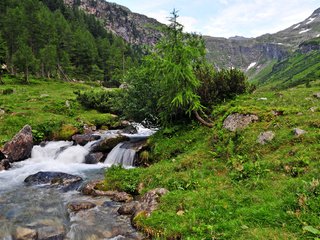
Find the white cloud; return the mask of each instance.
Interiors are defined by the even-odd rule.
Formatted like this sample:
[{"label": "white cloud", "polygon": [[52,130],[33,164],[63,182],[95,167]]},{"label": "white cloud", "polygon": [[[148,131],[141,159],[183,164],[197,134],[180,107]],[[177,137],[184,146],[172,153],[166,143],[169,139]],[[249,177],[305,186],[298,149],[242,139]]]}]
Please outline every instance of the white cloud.
[{"label": "white cloud", "polygon": [[199,32],[205,35],[229,37],[231,36],[240,35],[247,37],[253,37],[268,33],[273,33],[284,29],[305,19],[311,15],[312,11],[319,7],[318,0],[287,0],[195,0],[191,1],[187,0],[159,0],[155,1],[145,0],[113,0],[128,7],[133,11],[155,18],[159,21],[166,24],[168,23],[168,18],[173,8],[178,8],[180,17],[178,20],[184,25],[187,32],[194,31]]},{"label": "white cloud", "polygon": [[187,16],[181,16],[179,19],[180,23],[184,26],[184,31],[187,32],[195,32],[199,33],[200,31],[201,30],[197,29],[197,24],[198,22],[196,18]]},{"label": "white cloud", "polygon": [[276,1],[270,0],[235,0],[230,4],[215,17],[211,17],[207,23],[203,28],[203,32],[212,36],[222,36],[229,37],[235,35],[241,35],[249,37],[256,36],[266,33],[273,33],[288,27],[293,24],[303,20],[310,14],[310,7],[302,5],[300,0],[280,0]]}]

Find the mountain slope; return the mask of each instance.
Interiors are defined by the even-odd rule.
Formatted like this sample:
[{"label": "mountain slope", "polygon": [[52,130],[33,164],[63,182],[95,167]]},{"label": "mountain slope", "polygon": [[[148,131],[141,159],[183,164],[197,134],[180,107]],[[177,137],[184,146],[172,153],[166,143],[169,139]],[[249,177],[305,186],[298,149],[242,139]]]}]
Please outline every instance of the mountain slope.
[{"label": "mountain slope", "polygon": [[256,79],[261,83],[267,84],[275,88],[281,89],[293,87],[303,83],[308,83],[317,79],[320,79],[320,37],[306,41],[300,44],[298,49],[286,59],[275,64],[271,70],[260,76]]},{"label": "mountain slope", "polygon": [[129,43],[136,45],[147,44],[152,45],[160,39],[161,35],[160,29],[163,25],[156,20],[140,14],[131,12],[128,8],[114,3],[107,2],[103,0],[64,0],[65,4],[72,7],[78,7],[83,10],[87,13],[95,16],[103,22],[105,28],[119,36]]},{"label": "mountain slope", "polygon": [[208,50],[208,56],[209,60],[215,63],[217,67],[237,67],[246,71],[252,77],[253,77],[267,66],[274,63],[274,60],[281,61],[287,57],[294,51],[299,48],[300,44],[305,41],[320,36],[320,7],[309,17],[303,21],[275,34],[266,34],[256,38],[231,38],[227,39],[223,38],[205,37]]},{"label": "mountain slope", "polygon": [[[218,68],[226,68],[235,67],[244,70],[252,80],[258,75],[271,68],[276,62],[284,60],[292,54],[299,46],[304,41],[320,36],[320,7],[309,17],[303,21],[275,34],[266,34],[256,38],[234,37],[230,39],[204,36],[208,53],[206,58]],[[74,7],[79,7],[89,14],[92,14],[101,20],[106,28],[124,39],[128,42],[135,45],[139,45],[143,44],[152,45],[158,41],[161,36],[160,30],[163,25],[154,19],[132,12],[127,8],[114,3],[110,3],[103,0],[64,0],[65,4]]]}]

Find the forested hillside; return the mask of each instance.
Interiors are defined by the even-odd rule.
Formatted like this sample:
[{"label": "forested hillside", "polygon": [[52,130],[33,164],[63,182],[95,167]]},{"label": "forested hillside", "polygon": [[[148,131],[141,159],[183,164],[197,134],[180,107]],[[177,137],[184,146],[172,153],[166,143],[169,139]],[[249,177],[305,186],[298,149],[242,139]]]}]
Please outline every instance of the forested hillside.
[{"label": "forested hillside", "polygon": [[108,32],[94,16],[85,14],[84,12],[75,8],[70,8],[65,6],[62,0],[28,0],[24,1],[14,0],[4,0],[0,2],[0,52],[1,64],[6,64],[7,71],[12,74],[23,74],[23,81],[28,83],[28,78],[30,74],[40,77],[52,78],[90,80],[96,80],[103,81],[108,85],[117,85],[119,79],[125,70],[135,63],[137,54],[131,47],[120,38]]}]

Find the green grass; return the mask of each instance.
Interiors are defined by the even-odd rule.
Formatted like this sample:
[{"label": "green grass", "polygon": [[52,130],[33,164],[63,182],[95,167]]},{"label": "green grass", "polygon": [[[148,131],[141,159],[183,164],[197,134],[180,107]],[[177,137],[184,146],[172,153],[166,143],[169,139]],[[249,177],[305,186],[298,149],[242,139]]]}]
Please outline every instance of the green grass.
[{"label": "green grass", "polygon": [[[200,126],[196,123],[161,130],[149,140],[151,167],[126,170],[119,168],[113,168],[107,171],[105,184],[107,188],[115,188],[137,194],[137,188],[142,182],[145,187],[141,193],[157,187],[166,187],[170,192],[161,198],[159,209],[146,218],[142,217],[135,218],[137,227],[153,238],[167,239],[319,239],[320,221],[320,108],[320,100],[313,97],[313,93],[320,91],[320,81],[314,81],[308,89],[303,85],[277,92],[258,90],[254,94],[241,96],[232,101],[216,107],[213,113],[215,127],[211,129]],[[233,133],[222,128],[223,119],[233,112],[258,114],[260,120],[241,131]],[[276,134],[274,140],[264,146],[257,143],[259,133],[270,130]],[[293,128],[301,128],[307,131],[305,135],[297,137],[293,133]],[[273,110],[283,111],[283,116],[274,116]],[[309,110],[313,107],[319,107],[315,112]],[[257,99],[267,97],[266,101]]]},{"label": "green grass", "polygon": [[111,125],[115,118],[110,114],[102,114],[94,110],[90,110],[84,109],[76,100],[76,96],[73,91],[80,90],[87,90],[98,87],[85,84],[59,81],[55,80],[35,79],[31,79],[30,84],[26,85],[20,84],[19,79],[8,77],[3,78],[5,84],[0,85],[0,108],[6,112],[0,116],[0,146],[11,139],[25,124],[29,124],[33,128],[35,137],[39,140],[46,138],[50,138],[54,136],[59,137],[62,125],[72,125],[76,127],[80,130],[84,124],[103,125]]},{"label": "green grass", "polygon": [[297,52],[292,55],[286,59],[280,62],[273,65],[271,72],[269,67],[267,69],[268,71],[263,70],[263,73],[255,76],[253,81],[262,84],[267,84],[267,86],[276,89],[287,89],[301,84],[310,82],[319,79],[320,75],[320,56],[319,51],[311,51],[311,52],[304,54]]}]

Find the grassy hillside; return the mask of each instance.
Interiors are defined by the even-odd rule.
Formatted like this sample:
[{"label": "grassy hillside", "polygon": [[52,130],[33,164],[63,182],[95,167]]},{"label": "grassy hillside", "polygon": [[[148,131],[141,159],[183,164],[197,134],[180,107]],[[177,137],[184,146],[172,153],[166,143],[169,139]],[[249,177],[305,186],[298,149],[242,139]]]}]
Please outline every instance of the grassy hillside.
[{"label": "grassy hillside", "polygon": [[[258,91],[251,95],[245,95],[218,107],[214,110],[215,127],[211,130],[195,123],[188,125],[163,129],[150,139],[149,161],[153,163],[150,167],[127,170],[112,168],[106,172],[106,187],[135,192],[138,187],[144,186],[142,193],[157,187],[166,187],[170,192],[161,199],[160,207],[148,218],[141,216],[134,219],[137,227],[154,238],[181,239],[319,239],[320,235],[320,111],[320,100],[312,96],[314,92],[320,92],[320,80],[311,83],[311,87],[306,88],[304,84],[288,90],[274,92]],[[236,133],[230,132],[222,127],[223,120],[233,112],[255,114],[259,116],[259,121]],[[276,137],[270,142],[264,145],[257,143],[258,134],[265,131],[273,131]],[[293,128],[300,128],[308,132],[304,135],[294,136]],[[284,112],[278,116],[273,111]]]},{"label": "grassy hillside", "polygon": [[26,124],[31,125],[34,131],[34,136],[39,140],[49,137],[63,138],[68,138],[73,131],[81,130],[84,124],[99,125],[111,125],[115,118],[109,114],[102,114],[94,110],[87,110],[80,106],[76,100],[76,96],[73,92],[77,90],[87,90],[98,87],[85,84],[50,80],[40,80],[32,79],[28,85],[20,84],[18,79],[7,77],[3,79],[5,84],[0,86],[0,107],[3,111],[0,115],[0,146],[8,141]]}]

